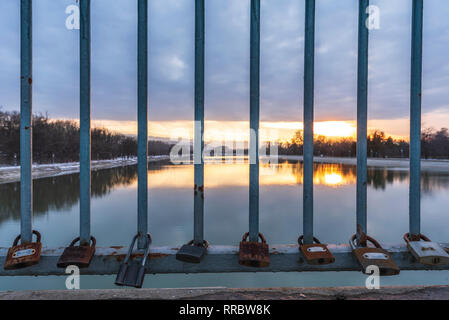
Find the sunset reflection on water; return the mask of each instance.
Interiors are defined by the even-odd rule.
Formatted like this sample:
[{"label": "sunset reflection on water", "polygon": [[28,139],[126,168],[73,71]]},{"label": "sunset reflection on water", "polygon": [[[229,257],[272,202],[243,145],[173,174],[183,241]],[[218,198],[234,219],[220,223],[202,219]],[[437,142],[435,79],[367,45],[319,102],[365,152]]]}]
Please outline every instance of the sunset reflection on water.
[{"label": "sunset reflection on water", "polygon": [[[205,188],[215,188],[227,186],[245,186],[249,185],[249,165],[246,163],[224,163],[218,164],[214,163],[205,165]],[[260,163],[260,186],[289,185],[298,185],[303,184],[303,164],[300,162],[288,162],[286,161],[278,164]],[[150,187],[161,188],[185,188],[193,185],[194,181],[194,169],[192,165],[167,165],[155,170],[149,171],[148,176]],[[314,184],[335,187],[356,183],[356,171],[352,168],[339,164],[321,164],[314,167]],[[131,187],[137,188],[137,176],[133,181]]]}]

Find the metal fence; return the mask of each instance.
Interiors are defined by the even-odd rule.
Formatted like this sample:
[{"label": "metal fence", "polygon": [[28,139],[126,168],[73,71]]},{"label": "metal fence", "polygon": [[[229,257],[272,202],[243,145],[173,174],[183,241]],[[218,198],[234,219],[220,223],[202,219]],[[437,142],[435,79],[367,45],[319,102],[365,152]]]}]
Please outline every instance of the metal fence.
[{"label": "metal fence", "polygon": [[[336,259],[335,263],[327,265],[310,265],[305,263],[298,249],[298,244],[270,246],[270,266],[263,268],[244,267],[238,263],[238,247],[210,245],[206,256],[200,264],[189,264],[175,260],[176,248],[162,247],[152,247],[147,265],[149,273],[219,272],[266,271],[328,271],[361,270],[348,245],[328,245]],[[32,0],[21,0],[21,104],[20,149],[21,181],[20,196],[21,236],[23,244],[31,242],[33,229],[32,180]],[[81,244],[89,244],[91,237],[91,135],[91,81],[90,77],[91,65],[91,0],[80,0],[80,231]],[[148,0],[138,0],[138,211],[138,224],[136,229],[139,236],[138,250],[144,248],[148,231],[148,149]],[[413,6],[412,31],[411,76],[410,192],[409,196],[410,230],[411,237],[420,235],[420,153],[423,4],[423,0],[410,0]],[[315,0],[305,0],[304,99],[304,167],[303,226],[304,244],[310,244],[314,242],[313,221],[313,150],[315,23]],[[205,0],[195,0],[195,72],[194,201],[194,244],[204,242],[204,164],[203,160],[204,140],[204,89],[205,37]],[[358,38],[357,127],[357,170],[356,221],[359,226],[358,237],[367,231],[367,140],[368,48],[369,30],[365,25],[368,15],[369,0],[359,0]],[[250,128],[257,133],[250,138],[249,241],[257,241],[259,230],[259,183],[260,39],[260,0],[251,0],[250,51]],[[126,253],[126,247],[106,248],[98,248],[89,268],[83,270],[83,274],[115,274]],[[40,264],[24,269],[8,271],[1,269],[0,275],[33,275],[64,274],[64,270],[56,267],[56,262],[64,248],[43,248]],[[448,269],[448,266],[429,266],[418,263],[403,244],[387,248],[400,268],[406,270],[433,269]],[[0,263],[4,264],[7,249],[0,247]]]}]

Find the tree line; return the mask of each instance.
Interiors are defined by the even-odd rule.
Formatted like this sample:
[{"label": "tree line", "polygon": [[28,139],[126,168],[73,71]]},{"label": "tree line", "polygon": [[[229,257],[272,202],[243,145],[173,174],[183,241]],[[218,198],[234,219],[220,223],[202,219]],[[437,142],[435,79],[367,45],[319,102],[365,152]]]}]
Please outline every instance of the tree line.
[{"label": "tree line", "polygon": [[[46,115],[39,114],[33,116],[33,160],[38,163],[51,163],[74,162],[79,160],[79,125],[75,121],[59,120],[52,120]],[[100,160],[133,157],[137,155],[137,141],[135,137],[112,132],[104,128],[93,128],[91,132],[92,142],[92,160]],[[9,112],[0,110],[0,163],[18,163],[20,159],[20,112]],[[399,140],[387,137],[383,131],[375,130],[367,136],[368,149],[368,157],[377,158],[409,158],[409,143],[404,140]],[[449,131],[446,127],[439,130],[424,129],[421,136],[422,157],[426,159],[449,159]],[[324,136],[317,136],[314,140],[314,152],[315,156],[356,157],[356,141],[352,138],[328,138]],[[298,130],[289,142],[279,142],[278,149],[279,154],[290,155],[303,155],[303,130]],[[151,141],[148,146],[150,155],[169,155],[173,144],[160,141]]]},{"label": "tree line", "polygon": [[[61,120],[52,120],[46,115],[39,114],[33,116],[33,161],[39,163],[53,163],[74,162],[79,161],[79,125],[75,121]],[[137,139],[134,137],[112,132],[104,128],[93,128],[91,132],[91,148],[92,160],[100,160],[133,157],[137,155]],[[20,159],[20,113],[16,112],[0,111],[0,163],[18,163]],[[149,155],[168,155],[172,146],[162,141],[152,141],[149,144]]]},{"label": "tree line", "polygon": [[[387,137],[384,132],[378,130],[374,130],[367,136],[367,147],[368,157],[375,158],[409,158],[409,141],[394,139],[391,136]],[[422,154],[422,158],[427,159],[449,159],[449,130],[445,128],[438,130],[428,128],[423,130],[421,138]],[[314,140],[314,155],[318,156],[349,157],[356,157],[356,141],[352,138],[329,138],[322,136],[317,136]],[[298,130],[289,142],[279,143],[279,154],[294,155],[303,155],[303,130]]]}]

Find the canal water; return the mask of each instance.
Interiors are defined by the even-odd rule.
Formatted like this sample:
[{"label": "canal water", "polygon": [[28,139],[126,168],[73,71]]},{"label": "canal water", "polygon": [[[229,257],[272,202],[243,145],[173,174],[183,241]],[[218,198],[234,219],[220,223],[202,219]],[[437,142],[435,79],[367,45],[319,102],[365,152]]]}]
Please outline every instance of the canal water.
[{"label": "canal water", "polygon": [[[174,165],[168,162],[152,163],[148,172],[149,188],[149,226],[154,245],[178,246],[191,240],[193,231],[193,165]],[[212,244],[238,244],[242,235],[248,228],[248,187],[249,167],[247,163],[227,163],[223,161],[205,164],[205,237]],[[128,245],[136,231],[137,219],[137,167],[130,166],[93,172],[92,179],[92,231],[97,240],[97,246]],[[294,244],[302,229],[302,163],[298,161],[285,161],[278,164],[262,163],[260,169],[260,228],[270,244]],[[315,164],[314,184],[315,230],[317,238],[327,243],[346,243],[355,230],[355,210],[356,170],[355,166],[337,164]],[[34,227],[41,232],[44,246],[64,246],[77,236],[79,228],[79,176],[75,174],[34,181]],[[293,273],[161,275],[147,275],[144,287],[250,287],[321,286],[363,286],[367,277],[358,272],[327,272],[323,273]],[[401,243],[403,234],[408,230],[408,171],[403,169],[369,168],[368,177],[368,233],[385,244]],[[435,241],[448,242],[449,216],[449,173],[422,172],[422,231]],[[19,183],[0,185],[0,247],[8,247],[20,231],[19,208]],[[65,277],[0,277],[0,290],[65,289]],[[396,277],[381,278],[381,285],[404,285],[449,284],[449,271],[408,271]],[[81,276],[82,289],[105,288],[114,288],[114,276]]]}]

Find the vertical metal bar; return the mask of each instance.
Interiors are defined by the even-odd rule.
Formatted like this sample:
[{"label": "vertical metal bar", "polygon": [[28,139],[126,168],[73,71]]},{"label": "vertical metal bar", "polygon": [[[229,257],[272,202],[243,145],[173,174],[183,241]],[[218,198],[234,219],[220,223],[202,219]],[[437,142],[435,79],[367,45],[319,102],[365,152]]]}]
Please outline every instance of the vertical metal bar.
[{"label": "vertical metal bar", "polygon": [[91,43],[90,10],[91,0],[80,0],[80,239],[81,245],[90,244],[91,222]]},{"label": "vertical metal bar", "polygon": [[249,241],[258,241],[259,225],[259,129],[260,107],[260,19],[260,0],[251,0],[251,6],[250,13],[251,17],[250,40],[250,127],[251,131],[250,138],[250,178],[249,211]]},{"label": "vertical metal bar", "polygon": [[23,243],[28,243],[32,241],[33,218],[33,192],[32,169],[32,0],[21,0],[21,94],[20,117],[20,162],[21,168],[20,173],[21,177],[20,182],[20,203],[21,225],[21,238]]},{"label": "vertical metal bar", "polygon": [[194,148],[194,181],[195,185],[194,200],[194,240],[195,244],[201,244],[204,239],[204,164],[203,160],[204,140],[204,80],[205,58],[205,4],[204,0],[196,0],[195,3],[195,125]]},{"label": "vertical metal bar", "polygon": [[422,87],[422,54],[423,32],[423,0],[413,0],[412,19],[411,69],[411,96],[410,100],[411,106],[410,133],[410,179],[409,200],[410,232],[412,236],[420,235],[420,180],[421,170],[420,166],[421,158],[421,117]]},{"label": "vertical metal bar", "polygon": [[138,246],[139,250],[144,248],[147,240],[146,235],[148,231],[148,0],[138,0],[138,226],[137,226],[139,234]]},{"label": "vertical metal bar", "polygon": [[306,0],[305,15],[305,37],[304,70],[304,170],[303,201],[303,222],[304,244],[313,244],[313,172],[314,166],[313,162],[314,142],[314,83],[314,63],[315,29],[315,0]]},{"label": "vertical metal bar", "polygon": [[368,17],[367,9],[369,5],[369,0],[359,0],[358,42],[358,72],[357,95],[357,198],[356,202],[357,218],[357,225],[361,226],[363,232],[367,233],[367,115],[368,93],[368,45],[369,31],[366,25]]}]

